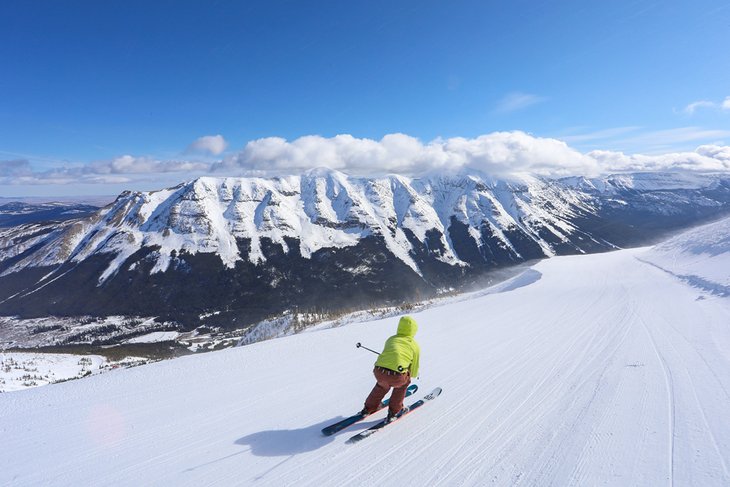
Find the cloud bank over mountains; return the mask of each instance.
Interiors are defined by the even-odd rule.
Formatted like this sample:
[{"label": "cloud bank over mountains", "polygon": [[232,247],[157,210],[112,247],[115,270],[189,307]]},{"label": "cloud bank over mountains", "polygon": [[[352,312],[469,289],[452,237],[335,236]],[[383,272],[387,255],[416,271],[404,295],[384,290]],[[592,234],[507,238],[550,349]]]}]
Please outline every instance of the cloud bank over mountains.
[{"label": "cloud bank over mountains", "polygon": [[599,150],[582,153],[559,139],[538,137],[520,131],[496,132],[474,138],[462,138],[436,139],[427,143],[405,134],[388,134],[380,140],[361,139],[348,135],[339,135],[331,138],[308,136],[289,141],[274,136],[249,142],[242,151],[232,154],[212,166],[213,172],[250,171],[262,174],[272,173],[295,173],[315,167],[325,167],[356,175],[395,173],[413,176],[431,171],[473,169],[497,176],[507,177],[512,174],[527,173],[550,177],[558,177],[579,175],[588,176],[627,171],[730,171],[730,147],[721,145],[703,145],[690,152],[676,152],[657,155],[629,154],[615,151]]},{"label": "cloud bank over mountains", "polygon": [[730,147],[721,144],[701,145],[693,151],[668,153],[656,155],[634,154],[605,150],[595,150],[584,153],[555,138],[538,137],[521,131],[491,133],[473,138],[438,138],[428,142],[400,133],[388,134],[379,140],[360,138],[345,134],[332,137],[304,136],[290,141],[279,137],[268,137],[250,141],[239,151],[226,154],[213,161],[196,159],[191,152],[205,153],[207,157],[224,153],[227,143],[221,135],[202,137],[193,142],[180,160],[164,160],[126,155],[110,160],[37,170],[27,159],[0,161],[0,184],[19,184],[118,183],[148,180],[156,174],[180,173],[180,180],[199,175],[228,176],[295,174],[317,167],[334,169],[353,175],[371,176],[389,173],[416,176],[433,171],[476,170],[499,177],[528,173],[548,177],[557,177],[578,175],[589,176],[627,171],[688,171],[719,172],[730,171]]}]

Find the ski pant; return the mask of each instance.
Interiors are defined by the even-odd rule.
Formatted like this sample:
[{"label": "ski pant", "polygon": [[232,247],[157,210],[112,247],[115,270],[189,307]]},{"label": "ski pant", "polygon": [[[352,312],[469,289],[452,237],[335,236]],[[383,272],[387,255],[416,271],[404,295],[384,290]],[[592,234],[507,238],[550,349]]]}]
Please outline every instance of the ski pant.
[{"label": "ski pant", "polygon": [[372,412],[378,409],[380,403],[391,388],[393,389],[389,404],[389,412],[394,415],[403,408],[403,404],[408,385],[410,384],[410,375],[407,373],[401,374],[384,369],[376,366],[373,372],[376,379],[376,384],[365,401],[365,408]]}]

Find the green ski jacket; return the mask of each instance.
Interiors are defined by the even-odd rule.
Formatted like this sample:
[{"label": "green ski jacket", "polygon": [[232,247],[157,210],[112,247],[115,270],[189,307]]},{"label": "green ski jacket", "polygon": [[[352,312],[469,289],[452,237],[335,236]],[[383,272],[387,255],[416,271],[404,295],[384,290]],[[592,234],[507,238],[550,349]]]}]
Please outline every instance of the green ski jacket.
[{"label": "green ski jacket", "polygon": [[419,366],[420,348],[414,337],[417,331],[417,325],[414,319],[409,316],[405,316],[400,319],[398,326],[397,334],[388,338],[385,343],[383,351],[376,360],[375,365],[396,371],[409,371],[412,378],[418,376]]}]

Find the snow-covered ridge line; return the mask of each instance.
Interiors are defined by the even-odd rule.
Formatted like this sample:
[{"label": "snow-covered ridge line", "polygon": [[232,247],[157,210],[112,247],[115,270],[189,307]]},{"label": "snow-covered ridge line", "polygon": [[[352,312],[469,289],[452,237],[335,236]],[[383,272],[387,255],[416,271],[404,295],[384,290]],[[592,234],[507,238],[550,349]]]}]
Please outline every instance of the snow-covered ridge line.
[{"label": "snow-covered ridge line", "polygon": [[648,250],[642,257],[642,259],[697,287],[710,290],[719,295],[730,295],[730,218],[725,218],[718,221],[697,227],[682,233]]},{"label": "snow-covered ridge line", "polygon": [[[391,253],[420,274],[419,269],[411,254],[413,248],[408,233],[424,244],[430,231],[437,231],[442,251],[438,259],[451,265],[465,265],[456,252],[448,231],[454,219],[466,225],[477,246],[484,245],[479,229],[485,227],[519,258],[505,232],[519,230],[534,239],[547,255],[555,254],[540,229],[545,229],[560,241],[576,230],[568,220],[577,207],[590,214],[595,209],[582,192],[554,186],[554,182],[528,177],[512,182],[494,180],[482,175],[435,176],[419,179],[411,179],[395,175],[374,179],[350,177],[336,171],[317,170],[298,176],[263,178],[220,178],[202,177],[162,191],[124,193],[117,200],[90,219],[81,221],[45,242],[39,250],[5,270],[3,276],[28,267],[57,265],[67,261],[78,262],[94,254],[111,254],[115,256],[100,278],[100,283],[115,274],[129,257],[144,247],[155,247],[153,272],[165,271],[180,253],[215,253],[229,269],[242,258],[237,242],[240,238],[251,241],[247,259],[254,263],[263,263],[267,259],[261,249],[262,240],[267,239],[288,251],[289,239],[298,239],[301,256],[307,258],[320,249],[349,247],[369,236],[381,236]],[[543,209],[548,201],[553,211]]]},{"label": "snow-covered ridge line", "polygon": [[712,187],[717,184],[720,178],[727,175],[679,172],[664,173],[660,172],[616,174],[598,178],[572,177],[560,178],[560,182],[568,186],[608,193],[624,190],[654,191],[667,190],[693,190]]},{"label": "snow-covered ridge line", "polygon": [[[624,195],[708,190],[727,189],[729,178],[723,175],[672,173],[647,173],[614,175],[596,179],[570,178],[555,180],[526,176],[504,181],[480,173],[434,174],[417,179],[393,175],[376,178],[351,177],[337,171],[320,169],[300,175],[269,178],[203,177],[160,191],[122,193],[116,201],[93,216],[31,242],[35,249],[4,269],[1,276],[27,268],[80,262],[94,255],[112,255],[111,261],[99,275],[100,285],[116,274],[135,253],[148,248],[152,273],[181,265],[180,254],[214,253],[227,268],[233,268],[240,260],[262,265],[268,260],[262,245],[273,243],[289,253],[291,245],[297,245],[300,256],[308,258],[321,249],[353,247],[369,236],[381,239],[390,253],[417,273],[423,275],[416,260],[418,248],[430,251],[432,258],[452,266],[469,266],[468,258],[460,254],[451,229],[456,221],[464,226],[460,240],[469,239],[474,249],[496,249],[515,261],[525,260],[524,249],[514,243],[532,241],[540,256],[552,256],[561,252],[584,253],[591,242],[606,249],[616,246],[577,227],[576,221],[597,215],[602,204],[627,205]],[[662,201],[648,200],[660,212],[673,211]],[[21,253],[0,249],[0,261]],[[127,265],[131,271],[138,260],[132,259]]]}]

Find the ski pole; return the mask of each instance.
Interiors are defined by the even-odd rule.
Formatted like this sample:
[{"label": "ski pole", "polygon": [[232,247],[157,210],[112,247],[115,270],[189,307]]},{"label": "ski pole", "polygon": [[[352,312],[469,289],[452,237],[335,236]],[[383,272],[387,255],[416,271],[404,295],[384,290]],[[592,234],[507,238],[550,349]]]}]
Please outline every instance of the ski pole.
[{"label": "ski pole", "polygon": [[[380,355],[381,354],[371,349],[364,346],[359,342],[357,343],[356,344],[356,348],[362,348],[378,355]],[[404,369],[400,364],[398,367],[398,371],[402,373]]]},{"label": "ski pole", "polygon": [[369,348],[364,346],[359,342],[356,344],[356,348],[362,348],[378,355],[380,355],[379,352],[377,352]]}]

